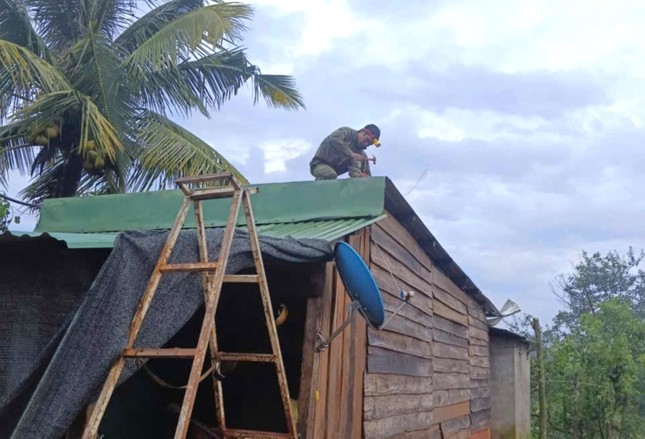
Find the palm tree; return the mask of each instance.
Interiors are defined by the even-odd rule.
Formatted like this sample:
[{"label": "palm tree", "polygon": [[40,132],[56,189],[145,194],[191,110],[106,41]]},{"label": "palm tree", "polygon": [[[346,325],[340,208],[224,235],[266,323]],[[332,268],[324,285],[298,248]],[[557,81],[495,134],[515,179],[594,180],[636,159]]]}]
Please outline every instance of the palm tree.
[{"label": "palm tree", "polygon": [[252,10],[244,4],[202,0],[146,0],[148,13],[139,12],[136,0],[0,0],[0,185],[8,185],[9,171],[31,172],[32,180],[20,195],[37,205],[43,198],[71,196],[90,193],[114,193],[164,187],[178,177],[229,170],[245,181],[234,166],[202,140],[171,120],[170,116],[188,116],[196,111],[208,117],[248,82],[255,103],[262,97],[269,106],[290,109],[305,108],[290,76],[262,74],[257,66],[250,63],[239,44]]}]

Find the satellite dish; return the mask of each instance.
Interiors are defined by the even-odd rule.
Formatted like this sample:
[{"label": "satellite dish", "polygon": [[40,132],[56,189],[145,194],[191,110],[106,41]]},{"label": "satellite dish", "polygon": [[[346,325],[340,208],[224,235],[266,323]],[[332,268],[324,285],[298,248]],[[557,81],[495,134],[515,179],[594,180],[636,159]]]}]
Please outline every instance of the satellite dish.
[{"label": "satellite dish", "polygon": [[381,293],[371,273],[361,257],[350,245],[344,242],[338,242],[335,247],[334,252],[334,258],[337,270],[349,296],[360,304],[359,310],[372,327],[378,328],[385,322],[385,311]]},{"label": "satellite dish", "polygon": [[348,305],[349,317],[326,341],[319,330],[318,335],[319,342],[315,350],[320,352],[327,348],[333,339],[342,332],[347,325],[351,322],[357,309],[372,328],[381,329],[386,326],[389,322],[413,296],[414,292],[400,292],[400,296],[403,302],[391,316],[385,322],[385,310],[381,293],[375,280],[361,256],[348,244],[344,242],[337,242],[334,249],[334,259],[336,268],[348,294],[352,298],[352,302]]}]

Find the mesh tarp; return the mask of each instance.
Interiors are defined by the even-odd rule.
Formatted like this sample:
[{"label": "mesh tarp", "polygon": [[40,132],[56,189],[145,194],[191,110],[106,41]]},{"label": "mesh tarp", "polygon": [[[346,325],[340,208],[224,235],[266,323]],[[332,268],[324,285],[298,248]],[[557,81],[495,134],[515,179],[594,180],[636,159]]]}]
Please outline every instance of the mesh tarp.
[{"label": "mesh tarp", "polygon": [[[60,438],[83,407],[97,395],[111,365],[125,346],[129,325],[149,277],[167,237],[167,232],[125,232],[118,236],[114,249],[95,280],[71,322],[21,416],[13,433],[13,438]],[[161,347],[185,324],[204,301],[199,273],[171,273],[163,276],[136,343],[140,347]],[[280,239],[261,237],[261,249],[265,263],[280,262],[303,263],[329,261],[332,256],[331,246],[326,241],[306,239]],[[226,272],[231,274],[254,266],[247,233],[238,230],[235,235]],[[182,231],[169,262],[174,263],[199,261],[196,231]],[[216,259],[223,235],[223,229],[209,229],[207,235],[210,260]],[[135,372],[136,365],[132,364],[124,371],[123,380]]]}]

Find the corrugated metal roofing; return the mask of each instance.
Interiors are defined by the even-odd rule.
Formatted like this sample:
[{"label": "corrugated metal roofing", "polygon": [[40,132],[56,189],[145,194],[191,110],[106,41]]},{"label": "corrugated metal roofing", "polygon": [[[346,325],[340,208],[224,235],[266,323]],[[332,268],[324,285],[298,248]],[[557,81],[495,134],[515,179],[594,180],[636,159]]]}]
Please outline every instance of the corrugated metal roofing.
[{"label": "corrugated metal roofing", "polygon": [[[376,217],[384,213],[385,178],[375,177],[368,179],[347,179],[343,180],[262,184],[257,186],[260,191],[251,197],[256,225],[273,224],[289,224],[313,221]],[[91,233],[116,232],[126,230],[153,230],[170,228],[183,200],[183,194],[178,190],[53,199],[45,201],[41,208],[39,220],[35,232],[56,232]],[[205,224],[210,227],[221,227],[225,225],[231,205],[231,198],[204,201],[202,205]],[[189,211],[185,227],[194,227],[194,214]],[[241,211],[237,224],[246,224]]]},{"label": "corrugated metal roofing", "polygon": [[[380,220],[387,216],[381,215],[377,217],[373,217],[327,220],[301,222],[295,223],[266,224],[257,226],[259,234],[279,238],[300,238],[321,239],[329,241],[333,241]],[[46,233],[34,232],[14,232],[10,235],[15,237],[28,236],[34,238],[45,237],[49,236],[58,240],[65,241],[67,247],[72,249],[95,248],[112,248],[118,232],[106,233],[85,233],[51,232]],[[9,239],[10,234],[0,236],[0,241]]]},{"label": "corrugated metal roofing", "polygon": [[357,230],[359,230],[386,217],[386,215],[381,215],[377,217],[371,217],[330,220],[312,221],[297,223],[269,224],[258,226],[259,233],[269,236],[276,237],[314,238],[332,241],[340,238]]},{"label": "corrugated metal roofing", "polygon": [[[259,192],[251,197],[258,233],[274,237],[315,238],[332,241],[369,225],[385,217],[384,206],[385,178],[377,177],[369,179],[339,180],[333,181],[276,183],[257,185]],[[125,230],[157,230],[170,228],[182,202],[184,194],[179,191],[149,192],[46,200],[41,207],[39,222],[34,231],[22,234],[37,238],[45,233],[56,239],[66,241],[68,248],[111,248],[118,233]],[[206,227],[223,227],[230,209],[231,198],[210,200],[202,202]],[[189,212],[184,228],[194,227],[194,214]],[[241,226],[246,223],[241,211],[237,222]]]}]

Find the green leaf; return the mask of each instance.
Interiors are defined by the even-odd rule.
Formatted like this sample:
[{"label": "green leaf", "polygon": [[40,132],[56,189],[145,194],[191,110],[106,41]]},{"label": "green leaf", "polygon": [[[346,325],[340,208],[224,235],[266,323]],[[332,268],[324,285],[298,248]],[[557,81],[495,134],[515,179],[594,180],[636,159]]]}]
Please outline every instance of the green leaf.
[{"label": "green leaf", "polygon": [[253,76],[254,84],[254,102],[258,101],[260,97],[264,98],[266,104],[270,107],[274,107],[295,110],[305,107],[303,99],[301,95],[295,86],[295,82],[292,77],[283,75],[275,75],[257,74]]},{"label": "green leaf", "polygon": [[208,108],[218,108],[235,94],[250,76],[248,69],[248,64],[244,52],[240,49],[229,51],[223,51],[195,60],[184,62],[175,68],[171,68],[151,73],[132,82],[133,90],[138,91],[140,98],[140,105],[151,109],[162,114],[178,111],[184,114],[189,114],[196,109],[205,115],[210,116]]},{"label": "green leaf", "polygon": [[[106,37],[112,39],[124,31],[129,21],[134,19],[137,8],[137,4],[136,0],[101,0],[91,2],[91,8],[89,14],[88,28],[92,28],[95,31],[99,31]],[[91,25],[96,22],[95,26]]]},{"label": "green leaf", "polygon": [[245,5],[234,3],[218,3],[213,5],[198,8],[180,16],[160,29],[154,34],[145,40],[125,59],[124,63],[128,71],[135,75],[144,75],[150,71],[161,70],[177,66],[181,62],[188,60],[192,56],[203,56],[223,42],[225,38],[231,41],[239,40],[245,28],[243,21],[251,17],[251,9]]},{"label": "green leaf", "polygon": [[114,42],[116,46],[122,48],[130,53],[156,33],[162,28],[179,17],[204,5],[204,0],[173,0],[157,6],[134,22],[119,35]]},{"label": "green leaf", "polygon": [[86,2],[77,0],[26,0],[25,2],[31,12],[37,27],[41,33],[42,38],[49,47],[59,51],[70,47],[82,33],[83,25],[87,23]]},{"label": "green leaf", "polygon": [[6,187],[8,176],[10,171],[15,169],[24,174],[28,171],[35,157],[35,150],[41,146],[33,145],[31,141],[22,130],[23,124],[20,120],[19,121],[0,127],[0,184]]},{"label": "green leaf", "polygon": [[135,190],[148,190],[153,187],[164,187],[180,177],[231,171],[241,182],[248,185],[247,181],[235,167],[209,145],[198,137],[161,115],[151,112],[146,112],[141,120],[139,137],[143,149],[138,158],[138,165],[130,181],[131,187]]},{"label": "green leaf", "polygon": [[29,133],[33,136],[45,129],[50,122],[59,117],[78,117],[80,124],[80,136],[75,145],[75,151],[84,155],[88,150],[88,141],[93,140],[96,145],[96,149],[111,160],[116,158],[117,153],[124,150],[123,144],[118,133],[108,119],[103,115],[94,102],[88,97],[76,92],[65,91],[41,95],[31,104],[24,107],[17,113],[16,117],[22,120],[21,131]]},{"label": "green leaf", "polygon": [[101,33],[89,32],[70,50],[68,57],[72,62],[73,69],[70,75],[73,85],[77,91],[87,96],[91,96],[100,111],[119,133],[127,133],[131,131],[136,112],[132,104],[132,96],[123,79],[125,73],[119,68],[120,60],[119,54],[105,37]]},{"label": "green leaf", "polygon": [[20,0],[0,0],[0,39],[12,42],[24,47],[43,59],[51,61],[51,55],[48,48],[33,27],[24,1]]},{"label": "green leaf", "polygon": [[58,68],[43,60],[27,49],[7,40],[0,40],[0,95],[7,93],[29,101],[36,91],[47,93],[64,90],[70,90],[71,87],[64,75]]}]

